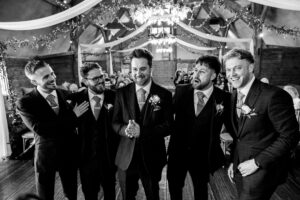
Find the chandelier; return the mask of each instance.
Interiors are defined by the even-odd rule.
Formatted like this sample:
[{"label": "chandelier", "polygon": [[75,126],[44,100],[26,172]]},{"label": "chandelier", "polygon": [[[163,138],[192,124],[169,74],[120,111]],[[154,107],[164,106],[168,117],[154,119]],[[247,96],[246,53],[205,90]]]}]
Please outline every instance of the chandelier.
[{"label": "chandelier", "polygon": [[137,6],[130,9],[130,14],[133,20],[141,24],[142,24],[148,21],[149,19],[151,24],[161,24],[162,22],[166,22],[167,24],[172,25],[176,22],[181,21],[179,20],[184,20],[189,12],[192,12],[191,8],[190,8],[186,6],[167,2],[168,3],[163,3],[152,6],[146,6],[142,4]]}]

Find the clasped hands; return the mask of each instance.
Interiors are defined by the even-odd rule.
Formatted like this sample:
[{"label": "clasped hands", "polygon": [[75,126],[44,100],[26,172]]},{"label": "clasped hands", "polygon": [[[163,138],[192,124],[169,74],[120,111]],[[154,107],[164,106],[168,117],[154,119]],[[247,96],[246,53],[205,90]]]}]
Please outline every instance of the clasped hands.
[{"label": "clasped hands", "polygon": [[125,130],[125,135],[130,138],[138,138],[140,135],[140,128],[139,124],[138,124],[133,120],[129,120],[129,124],[127,126]]}]

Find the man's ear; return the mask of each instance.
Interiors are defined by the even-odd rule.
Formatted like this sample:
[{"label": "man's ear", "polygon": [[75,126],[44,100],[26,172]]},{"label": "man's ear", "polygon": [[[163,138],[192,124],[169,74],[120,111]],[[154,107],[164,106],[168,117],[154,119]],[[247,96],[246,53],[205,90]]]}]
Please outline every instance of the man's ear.
[{"label": "man's ear", "polygon": [[31,83],[36,86],[37,86],[37,82],[35,80],[31,80]]},{"label": "man's ear", "polygon": [[212,80],[212,81],[216,79],[217,76],[215,72],[214,71],[210,79]]},{"label": "man's ear", "polygon": [[250,64],[248,70],[249,68],[249,72],[254,73],[254,63],[252,63]]}]

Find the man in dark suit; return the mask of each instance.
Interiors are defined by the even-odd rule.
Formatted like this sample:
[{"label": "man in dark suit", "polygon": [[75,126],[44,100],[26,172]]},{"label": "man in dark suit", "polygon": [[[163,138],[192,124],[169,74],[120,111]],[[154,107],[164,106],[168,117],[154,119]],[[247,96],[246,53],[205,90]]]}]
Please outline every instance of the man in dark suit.
[{"label": "man in dark suit", "polygon": [[30,60],[25,67],[25,74],[36,87],[33,91],[23,96],[17,103],[17,107],[24,122],[29,129],[34,132],[35,144],[35,154],[34,159],[36,182],[38,195],[44,200],[53,200],[54,196],[55,176],[57,170],[60,176],[65,195],[70,200],[77,200],[77,181],[76,150],[76,143],[77,137],[75,129],[77,118],[87,110],[88,103],[86,102],[78,106],[73,109],[66,101],[66,91],[62,90],[56,88],[56,77],[51,67],[45,62],[41,60]]},{"label": "man in dark suit", "polygon": [[233,49],[224,56],[224,61],[226,69],[226,74],[233,87],[236,88],[232,96],[231,105],[231,120],[235,131],[234,140],[233,163],[229,166],[228,173],[230,179],[235,181],[237,188],[240,200],[265,200],[270,199],[277,186],[285,180],[287,173],[291,149],[294,149],[299,140],[299,128],[295,117],[295,113],[292,100],[288,93],[279,88],[260,82],[254,75],[254,59],[250,52],[240,49]]},{"label": "man in dark suit", "polygon": [[173,100],[175,119],[174,127],[171,136],[168,151],[168,164],[167,179],[168,177],[171,200],[182,200],[182,189],[184,186],[186,174],[189,172],[193,182],[194,190],[194,196],[196,200],[203,200],[208,199],[208,190],[207,185],[209,178],[209,173],[212,173],[219,168],[224,165],[225,158],[220,145],[220,134],[223,123],[227,121],[226,125],[230,125],[229,118],[230,94],[223,91],[218,88],[213,86],[213,82],[220,71],[221,64],[216,56],[205,55],[198,58],[194,70],[192,84],[177,86]]},{"label": "man in dark suit", "polygon": [[172,121],[172,115],[171,106],[172,96],[170,92],[154,83],[151,78],[152,64],[153,57],[150,52],[145,49],[135,49],[131,55],[131,69],[134,82],[124,87],[117,90],[113,119],[113,128],[121,137],[120,143],[117,152],[115,162],[118,167],[118,174],[122,191],[123,199],[128,200],[134,200],[138,189],[138,180],[141,179],[145,192],[146,196],[148,200],[159,200],[159,182],[161,178],[161,172],[166,163],[166,150],[164,137],[170,134],[170,130]]},{"label": "man in dark suit", "polygon": [[105,89],[103,73],[100,66],[96,63],[86,63],[80,70],[81,76],[85,81],[87,88],[77,93],[73,93],[69,98],[72,102],[73,105],[82,103],[86,101],[90,103],[88,111],[79,117],[78,127],[80,155],[80,160],[79,165],[82,188],[86,200],[97,200],[100,189],[100,185],[102,185],[105,200],[115,200],[115,177],[116,167],[114,163],[115,155],[118,143],[118,136],[113,132],[111,124],[113,104],[115,98],[115,94],[112,90]]}]

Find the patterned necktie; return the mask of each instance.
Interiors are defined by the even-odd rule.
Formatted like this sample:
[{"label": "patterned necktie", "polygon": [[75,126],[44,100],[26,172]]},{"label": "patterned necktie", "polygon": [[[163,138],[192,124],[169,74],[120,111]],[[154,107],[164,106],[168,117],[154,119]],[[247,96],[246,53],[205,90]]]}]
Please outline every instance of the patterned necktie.
[{"label": "patterned necktie", "polygon": [[46,99],[50,104],[51,108],[53,109],[56,114],[60,113],[59,112],[59,108],[58,105],[55,100],[55,96],[53,94],[49,94],[46,98]]},{"label": "patterned necktie", "polygon": [[100,103],[101,99],[101,98],[95,95],[92,99],[95,101],[94,110],[94,116],[96,120],[98,119],[101,107]]},{"label": "patterned necktie", "polygon": [[237,99],[236,108],[237,116],[239,117],[241,116],[242,108],[241,110],[243,103],[243,99],[245,95],[239,91],[238,90]]},{"label": "patterned necktie", "polygon": [[137,92],[137,97],[140,110],[142,110],[142,109],[144,105],[146,100],[145,97],[146,91],[142,88],[140,88]]},{"label": "patterned necktie", "polygon": [[196,93],[198,98],[197,106],[196,107],[196,113],[195,113],[197,117],[199,115],[205,105],[204,98],[205,97],[204,93],[203,93],[199,91],[199,92]]}]

